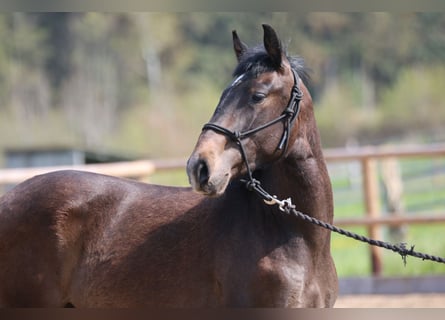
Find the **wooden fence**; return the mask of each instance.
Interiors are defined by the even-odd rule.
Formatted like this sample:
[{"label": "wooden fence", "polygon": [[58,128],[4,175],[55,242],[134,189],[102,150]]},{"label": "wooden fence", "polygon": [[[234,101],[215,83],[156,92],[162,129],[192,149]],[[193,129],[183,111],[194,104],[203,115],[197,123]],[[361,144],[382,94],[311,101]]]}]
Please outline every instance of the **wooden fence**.
[{"label": "wooden fence", "polygon": [[[380,229],[382,225],[390,225],[395,226],[405,224],[445,222],[445,207],[443,215],[432,215],[427,212],[418,216],[395,215],[391,216],[382,216],[380,208],[380,197],[377,164],[382,159],[394,158],[398,159],[415,157],[420,158],[445,157],[445,144],[434,144],[432,145],[383,148],[377,147],[363,147],[352,149],[327,149],[323,152],[328,163],[343,162],[358,162],[361,167],[363,195],[365,212],[364,217],[356,218],[340,218],[335,220],[335,224],[342,227],[359,225],[367,227],[369,237],[380,239]],[[33,176],[47,172],[63,169],[70,169],[97,172],[110,175],[140,179],[145,179],[157,171],[163,171],[184,168],[186,163],[186,159],[174,159],[170,160],[159,160],[153,161],[145,160],[107,164],[101,164],[61,167],[51,167],[12,169],[0,169],[0,185],[7,184],[15,184]],[[375,247],[370,247],[373,275],[380,275],[382,271],[382,261],[380,249]]]},{"label": "wooden fence", "polygon": [[[344,218],[335,220],[335,225],[344,227],[358,225],[363,226],[367,226],[368,236],[375,239],[381,239],[381,225],[386,225],[399,226],[404,224],[445,222],[445,210],[440,216],[426,212],[414,217],[401,214],[397,214],[383,217],[381,211],[379,185],[377,167],[378,161],[392,158],[396,159],[445,157],[445,144],[434,144],[421,146],[362,147],[353,149],[336,149],[324,150],[325,158],[328,163],[337,162],[355,161],[360,163],[362,178],[362,189],[365,212],[364,217],[356,218]],[[376,276],[381,275],[382,271],[382,249],[370,245],[370,251],[372,267],[372,274]]]}]

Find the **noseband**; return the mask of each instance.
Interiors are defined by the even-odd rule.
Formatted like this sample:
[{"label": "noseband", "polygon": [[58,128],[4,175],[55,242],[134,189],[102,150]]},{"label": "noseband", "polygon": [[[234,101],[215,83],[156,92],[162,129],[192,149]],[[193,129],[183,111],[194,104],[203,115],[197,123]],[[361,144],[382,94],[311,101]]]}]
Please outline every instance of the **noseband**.
[{"label": "noseband", "polygon": [[242,140],[283,120],[284,126],[283,133],[277,148],[279,150],[283,150],[281,155],[284,155],[287,149],[289,140],[290,133],[294,119],[298,116],[300,109],[299,104],[302,98],[303,94],[298,85],[298,76],[295,70],[291,69],[293,74],[294,82],[288,104],[286,108],[280,116],[258,127],[243,132],[235,131],[231,131],[228,129],[212,123],[208,123],[204,125],[202,130],[212,130],[218,133],[225,135],[233,141],[239,146],[242,157],[247,169],[249,180],[243,180],[248,188],[248,189],[252,189],[254,186],[259,185],[259,182],[253,178],[252,174],[245,151]]}]

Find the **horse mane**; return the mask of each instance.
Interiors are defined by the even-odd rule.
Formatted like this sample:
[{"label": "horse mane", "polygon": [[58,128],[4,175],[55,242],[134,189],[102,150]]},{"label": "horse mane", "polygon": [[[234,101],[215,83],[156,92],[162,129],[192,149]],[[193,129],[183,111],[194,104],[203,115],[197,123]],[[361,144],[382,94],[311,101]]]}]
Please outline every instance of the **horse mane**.
[{"label": "horse mane", "polygon": [[[251,73],[254,77],[265,72],[270,72],[275,70],[275,69],[269,56],[265,49],[263,45],[259,45],[254,47],[248,48],[241,57],[239,63],[235,69],[233,73],[233,77],[237,77],[241,75],[247,73]],[[298,56],[288,56],[285,51],[284,55],[285,54],[293,70],[295,70],[303,82],[307,84],[310,80],[309,74],[310,70],[305,64],[304,59]]]}]

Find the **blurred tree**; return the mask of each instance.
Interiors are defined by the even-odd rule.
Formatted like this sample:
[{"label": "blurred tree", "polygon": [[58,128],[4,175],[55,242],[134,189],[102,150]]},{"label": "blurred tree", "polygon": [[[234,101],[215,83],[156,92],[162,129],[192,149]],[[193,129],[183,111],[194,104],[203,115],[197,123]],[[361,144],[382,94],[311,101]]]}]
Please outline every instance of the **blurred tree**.
[{"label": "blurred tree", "polygon": [[[53,110],[65,112],[73,130],[87,148],[100,146],[106,137],[119,130],[120,118],[135,106],[144,106],[145,110],[164,110],[167,121],[171,121],[180,114],[182,123],[194,123],[193,115],[184,109],[185,104],[201,104],[189,106],[190,110],[208,110],[216,104],[220,90],[229,83],[236,60],[232,51],[231,31],[236,29],[242,40],[251,46],[262,42],[261,23],[268,23],[275,27],[289,53],[301,55],[312,70],[312,81],[308,85],[315,102],[329,108],[329,101],[344,105],[342,110],[356,109],[357,124],[350,127],[356,129],[365,122],[362,112],[377,120],[387,106],[387,91],[397,87],[404,70],[445,65],[445,15],[441,13],[352,13],[330,12],[297,13],[293,12],[213,13],[200,12],[188,13],[89,13],[15,13],[0,15],[0,110],[13,109],[17,121],[23,128],[32,119],[41,118]],[[208,100],[190,98],[192,94]],[[326,126],[333,117],[326,117]],[[150,117],[162,117],[153,112]],[[353,130],[348,130],[347,134],[355,134]],[[336,112],[330,109],[322,112]]]},{"label": "blurred tree", "polygon": [[[43,44],[47,49],[47,55],[45,63],[45,67],[53,90],[53,94],[56,95],[61,88],[63,80],[68,77],[72,70],[72,62],[73,38],[74,38],[70,32],[70,19],[75,16],[79,16],[79,13],[59,12],[50,12],[48,13],[37,13],[32,15],[36,20],[40,28],[46,30],[47,36],[44,40]],[[58,105],[58,101],[56,98],[54,105]]]},{"label": "blurred tree", "polygon": [[411,56],[412,60],[428,64],[440,62],[441,63],[445,63],[445,14],[442,12],[424,12],[415,14],[412,18],[413,31],[417,37],[411,42],[410,48],[413,55]]},{"label": "blurred tree", "polygon": [[178,30],[178,19],[174,14],[168,13],[154,13],[141,12],[133,14],[137,32],[138,46],[145,65],[146,79],[149,92],[157,92],[161,87],[162,83],[166,84],[169,80],[163,78],[163,73],[167,71],[174,62],[175,50],[180,39],[181,34]]},{"label": "blurred tree", "polygon": [[62,106],[70,120],[72,127],[80,137],[84,148],[96,148],[100,146],[103,138],[114,129],[117,121],[120,101],[120,77],[125,75],[119,73],[118,60],[118,51],[113,46],[116,35],[120,30],[116,26],[119,16],[95,13],[89,13],[72,18],[70,25],[70,32],[73,36],[72,45],[72,70],[63,85]]},{"label": "blurred tree", "polygon": [[8,72],[9,58],[10,48],[11,42],[9,38],[9,28],[7,22],[8,15],[3,13],[4,14],[0,14],[0,111],[4,111],[8,107],[9,101],[7,96],[8,78],[9,80]]},{"label": "blurred tree", "polygon": [[46,46],[43,45],[46,37],[46,33],[44,29],[38,27],[37,23],[33,17],[24,13],[12,13],[8,18],[10,26],[8,52],[9,59],[8,68],[8,82],[7,86],[9,93],[10,104],[13,108],[19,120],[26,123],[40,117],[46,117],[50,106],[51,89],[44,68],[45,60],[48,54]]}]

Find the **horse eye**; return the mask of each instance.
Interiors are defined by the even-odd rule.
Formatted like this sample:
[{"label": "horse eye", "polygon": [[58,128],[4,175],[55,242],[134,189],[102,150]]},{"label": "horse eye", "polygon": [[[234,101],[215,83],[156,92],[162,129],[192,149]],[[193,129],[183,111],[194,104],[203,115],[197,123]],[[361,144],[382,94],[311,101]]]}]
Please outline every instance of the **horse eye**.
[{"label": "horse eye", "polygon": [[252,102],[255,103],[259,103],[263,101],[266,96],[266,94],[258,92],[257,92],[252,95]]}]

